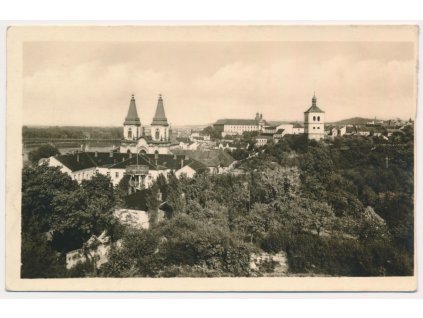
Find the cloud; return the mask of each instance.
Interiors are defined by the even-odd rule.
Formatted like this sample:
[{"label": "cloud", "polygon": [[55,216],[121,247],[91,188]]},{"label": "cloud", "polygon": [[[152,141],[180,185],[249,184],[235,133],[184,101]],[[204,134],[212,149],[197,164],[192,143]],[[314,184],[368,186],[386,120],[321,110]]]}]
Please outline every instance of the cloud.
[{"label": "cloud", "polygon": [[[319,105],[326,111],[328,121],[354,116],[362,116],[386,118],[395,117],[414,117],[415,64],[410,59],[392,60],[372,58],[353,59],[344,55],[332,56],[317,60],[303,54],[296,56],[267,59],[243,59],[241,54],[238,60],[219,61],[214,68],[198,66],[198,59],[194,68],[189,63],[189,59],[185,56],[186,69],[190,68],[190,72],[184,72],[184,66],[174,65],[175,58],[170,62],[165,59],[159,64],[146,65],[134,58],[106,63],[100,59],[85,62],[57,64],[34,70],[24,78],[24,119],[26,124],[89,125],[121,125],[126,114],[131,93],[136,94],[138,111],[144,124],[149,124],[154,114],[158,93],[164,94],[166,115],[172,124],[202,124],[212,122],[219,118],[229,117],[250,118],[259,110],[267,120],[302,120],[303,113],[310,105],[312,94],[316,91]],[[209,62],[204,57],[204,65]]]}]

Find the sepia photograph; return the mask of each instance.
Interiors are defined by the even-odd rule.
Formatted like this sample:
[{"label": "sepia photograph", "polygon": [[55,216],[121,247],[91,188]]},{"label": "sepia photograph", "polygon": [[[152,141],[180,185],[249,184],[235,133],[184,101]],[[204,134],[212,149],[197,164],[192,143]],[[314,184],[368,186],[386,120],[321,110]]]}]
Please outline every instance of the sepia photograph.
[{"label": "sepia photograph", "polygon": [[7,36],[7,150],[6,280],[9,290],[104,290],[305,291],[412,291],[416,289],[415,190],[415,124],[417,104],[418,27],[410,25],[371,26],[323,25],[226,25],[155,26],[17,26],[9,28]]}]

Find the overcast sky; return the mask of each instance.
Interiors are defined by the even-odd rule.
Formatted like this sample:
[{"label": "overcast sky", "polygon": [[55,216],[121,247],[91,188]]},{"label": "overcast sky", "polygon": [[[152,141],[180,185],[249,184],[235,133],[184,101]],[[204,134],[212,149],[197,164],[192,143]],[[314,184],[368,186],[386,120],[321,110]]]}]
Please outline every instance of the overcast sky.
[{"label": "overcast sky", "polygon": [[315,90],[319,105],[326,113],[326,121],[332,121],[355,116],[406,119],[415,116],[415,75],[414,44],[409,42],[137,42],[25,42],[23,51],[24,79],[23,85],[24,125],[68,125],[117,126],[122,125],[128,109],[131,94],[135,94],[138,112],[142,123],[149,125],[153,117],[159,93],[163,94],[165,110],[169,122],[174,125],[211,123],[220,118],[253,118],[256,112],[261,112],[266,120],[303,120],[303,113],[311,104],[311,98]]}]

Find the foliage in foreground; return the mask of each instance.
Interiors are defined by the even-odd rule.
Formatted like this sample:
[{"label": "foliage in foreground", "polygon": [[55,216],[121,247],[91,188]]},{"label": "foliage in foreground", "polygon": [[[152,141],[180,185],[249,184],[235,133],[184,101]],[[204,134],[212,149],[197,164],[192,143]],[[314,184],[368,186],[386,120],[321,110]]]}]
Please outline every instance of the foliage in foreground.
[{"label": "foliage in foreground", "polygon": [[[414,171],[412,138],[406,135],[392,145],[377,138],[337,138],[333,143],[309,142],[300,136],[289,136],[277,144],[266,147],[264,152],[240,163],[238,168],[246,172],[240,175],[217,175],[199,174],[191,179],[184,177],[177,179],[172,173],[168,178],[160,177],[149,191],[147,198],[150,213],[157,215],[157,193],[159,189],[170,208],[165,220],[158,224],[153,217],[149,230],[121,229],[112,216],[113,209],[124,204],[122,188],[113,189],[107,177],[100,176],[78,185],[56,168],[26,166],[23,171],[22,224],[22,277],[82,277],[99,275],[109,277],[175,277],[260,276],[272,271],[272,264],[255,271],[250,269],[251,254],[286,252],[290,274],[307,275],[361,276],[412,275],[414,269],[413,220]],[[108,262],[95,272],[91,264],[81,264],[69,271],[64,270],[64,256],[67,251],[78,248],[92,235],[98,235],[105,229],[112,238],[112,246]],[[385,164],[385,156],[389,156],[389,169]]]}]

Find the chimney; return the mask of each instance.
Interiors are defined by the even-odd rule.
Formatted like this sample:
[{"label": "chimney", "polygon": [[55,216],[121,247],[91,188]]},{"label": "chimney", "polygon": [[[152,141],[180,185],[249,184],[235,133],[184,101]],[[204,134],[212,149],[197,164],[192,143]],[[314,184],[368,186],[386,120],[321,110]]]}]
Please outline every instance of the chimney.
[{"label": "chimney", "polygon": [[158,163],[159,154],[156,152],[154,156],[155,162],[156,167]]},{"label": "chimney", "polygon": [[129,158],[132,158],[132,152],[129,152]]},{"label": "chimney", "polygon": [[185,159],[181,158],[181,168],[183,168],[184,164],[184,160]]},{"label": "chimney", "polygon": [[79,159],[79,153],[76,153],[76,158],[77,162],[81,161]]},{"label": "chimney", "polygon": [[188,155],[185,155],[185,160],[187,160],[188,162],[189,159]]},{"label": "chimney", "polygon": [[98,151],[95,151],[94,155],[97,159],[98,155]]},{"label": "chimney", "polygon": [[113,158],[113,151],[110,151],[110,155],[109,153],[110,158]]}]

